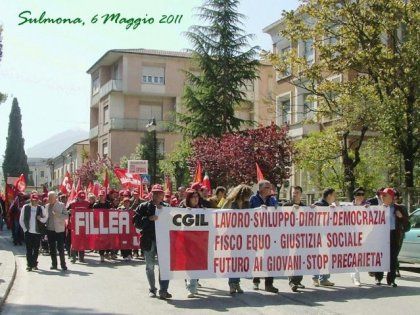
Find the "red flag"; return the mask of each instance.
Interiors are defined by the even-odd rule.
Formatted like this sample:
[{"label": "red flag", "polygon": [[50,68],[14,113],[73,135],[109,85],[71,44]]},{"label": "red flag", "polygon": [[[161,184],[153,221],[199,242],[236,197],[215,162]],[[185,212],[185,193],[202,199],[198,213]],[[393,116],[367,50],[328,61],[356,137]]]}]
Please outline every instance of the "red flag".
[{"label": "red flag", "polygon": [[264,177],[260,168],[257,162],[256,164],[256,168],[257,178],[257,182],[262,181],[260,180],[264,180]]},{"label": "red flag", "polygon": [[93,187],[92,193],[97,197],[98,197],[100,189],[100,184],[97,182],[96,181]]},{"label": "red flag", "polygon": [[81,180],[79,177],[76,188],[76,193],[82,190]]},{"label": "red flag", "polygon": [[68,207],[71,202],[76,198],[77,194],[76,190],[75,189],[74,184],[71,189],[70,194],[67,201],[66,207]]},{"label": "red flag", "polygon": [[62,183],[60,186],[60,190],[63,194],[67,194],[71,192],[72,187],[73,183],[70,173],[67,171]]},{"label": "red flag", "polygon": [[15,183],[15,187],[18,191],[23,192],[25,191],[26,187],[26,182],[25,178],[23,174],[22,173]]},{"label": "red flag", "polygon": [[139,174],[133,174],[128,172],[127,169],[123,169],[116,167],[115,166],[114,171],[114,172],[117,177],[120,181],[123,187],[127,189],[133,188],[137,188],[139,185],[143,185]]},{"label": "red flag", "polygon": [[208,172],[206,172],[204,177],[202,185],[207,188],[208,194],[211,195],[212,193],[211,185],[208,174],[206,173]]},{"label": "red flag", "polygon": [[90,181],[87,188],[87,193],[90,194],[88,193],[93,193],[94,185],[93,187],[93,183],[94,182]]},{"label": "red flag", "polygon": [[195,174],[193,182],[196,183],[196,182],[201,183],[202,183],[203,180],[202,175],[202,169],[201,162],[199,161],[197,161],[196,167]]}]

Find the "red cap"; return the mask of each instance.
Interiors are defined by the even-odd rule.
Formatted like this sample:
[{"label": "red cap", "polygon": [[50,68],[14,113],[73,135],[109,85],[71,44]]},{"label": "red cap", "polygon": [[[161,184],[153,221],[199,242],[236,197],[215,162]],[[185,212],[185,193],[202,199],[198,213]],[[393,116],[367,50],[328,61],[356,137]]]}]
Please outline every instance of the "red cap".
[{"label": "red cap", "polygon": [[98,195],[99,196],[105,196],[106,195],[105,191],[101,190]]},{"label": "red cap", "polygon": [[39,200],[39,198],[38,194],[33,193],[33,194],[30,195],[30,200]]},{"label": "red cap", "polygon": [[193,183],[191,186],[191,189],[198,191],[200,191],[202,189],[202,185],[198,182],[195,182],[197,183]]},{"label": "red cap", "polygon": [[162,185],[158,184],[157,184],[153,185],[153,186],[151,190],[151,192],[164,192]]},{"label": "red cap", "polygon": [[79,191],[77,194],[77,198],[85,200],[83,199],[86,199],[86,193],[83,191]]},{"label": "red cap", "polygon": [[126,197],[130,197],[131,195],[130,191],[129,190],[125,190],[123,193],[123,196]]},{"label": "red cap", "polygon": [[135,189],[134,189],[132,193],[134,194],[132,195],[137,194],[138,195],[139,194],[139,190],[137,188]]},{"label": "red cap", "polygon": [[119,193],[120,196],[123,196],[124,192],[124,190],[120,190]]},{"label": "red cap", "polygon": [[388,188],[390,187],[386,188],[382,191],[379,193],[382,195],[388,194],[393,198],[395,198],[395,192],[393,188]]}]

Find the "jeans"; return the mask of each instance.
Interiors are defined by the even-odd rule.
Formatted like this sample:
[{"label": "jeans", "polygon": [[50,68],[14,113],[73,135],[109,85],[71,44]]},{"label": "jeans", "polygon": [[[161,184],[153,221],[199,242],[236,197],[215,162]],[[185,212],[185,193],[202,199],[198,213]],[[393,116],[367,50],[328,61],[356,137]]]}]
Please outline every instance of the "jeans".
[{"label": "jeans", "polygon": [[[152,241],[150,250],[148,251],[144,251],[145,260],[146,264],[146,275],[149,283],[150,289],[150,291],[155,292],[156,292],[155,279],[155,272],[154,272],[156,261],[157,250],[155,241]],[[159,276],[159,282],[160,288],[159,293],[162,293],[167,292],[169,285],[169,280],[160,280],[160,274]]]},{"label": "jeans", "polygon": [[19,220],[14,220],[12,223],[12,236],[14,244],[21,243],[23,239],[23,231],[20,225]]},{"label": "jeans", "polygon": [[[265,280],[265,287],[269,287],[273,286],[273,277],[268,277],[264,278]],[[258,284],[260,283],[260,279],[259,277],[255,277],[254,279],[253,277],[253,282],[254,284]]]},{"label": "jeans", "polygon": [[330,274],[325,274],[323,275],[314,275],[312,278],[313,281],[317,281],[321,282],[329,279],[330,278]]},{"label": "jeans", "polygon": [[189,292],[195,294],[197,293],[198,284],[198,280],[196,279],[187,279],[186,282],[186,287]]},{"label": "jeans", "polygon": [[229,278],[228,282],[229,286],[231,284],[239,284],[240,282],[240,278]]},{"label": "jeans", "polygon": [[38,262],[37,261],[39,252],[41,236],[40,234],[36,234],[27,232],[25,234],[26,254],[27,262],[27,266],[31,268],[36,267],[37,267]]},{"label": "jeans", "polygon": [[302,279],[303,281],[303,276],[291,276],[287,279],[289,279],[289,286],[291,286],[291,287],[295,285],[301,284]]},{"label": "jeans", "polygon": [[53,267],[57,267],[57,249],[59,254],[60,260],[60,264],[62,268],[66,266],[64,250],[64,244],[65,234],[64,232],[56,233],[58,232],[48,230],[47,233],[49,247],[50,255]]}]

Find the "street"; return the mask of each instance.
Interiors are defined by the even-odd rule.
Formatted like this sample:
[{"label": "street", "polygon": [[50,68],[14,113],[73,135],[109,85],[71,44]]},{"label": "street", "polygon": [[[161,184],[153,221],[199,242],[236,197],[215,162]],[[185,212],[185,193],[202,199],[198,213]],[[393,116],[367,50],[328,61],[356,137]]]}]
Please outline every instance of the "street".
[{"label": "street", "polygon": [[170,282],[169,292],[174,296],[172,300],[164,301],[148,297],[148,286],[145,274],[145,267],[142,261],[123,262],[121,259],[100,264],[98,254],[88,253],[84,264],[68,262],[69,271],[65,272],[49,270],[50,264],[49,256],[39,255],[39,271],[27,272],[23,246],[13,247],[8,239],[3,238],[1,244],[4,250],[12,250],[16,256],[17,272],[13,286],[2,310],[3,315],[26,314],[195,314],[199,312],[206,314],[225,312],[235,314],[396,314],[418,314],[418,297],[420,293],[420,268],[416,265],[403,265],[409,267],[401,270],[402,278],[397,278],[398,288],[392,288],[387,286],[375,287],[373,279],[365,273],[361,274],[362,287],[353,287],[349,274],[333,274],[330,279],[337,284],[333,288],[314,288],[309,276],[304,277],[303,284],[308,287],[299,293],[290,292],[286,278],[276,279],[274,284],[281,290],[278,295],[252,290],[252,281],[247,279],[241,281],[245,294],[230,296],[226,279],[200,279],[199,298],[188,299],[183,280]]}]

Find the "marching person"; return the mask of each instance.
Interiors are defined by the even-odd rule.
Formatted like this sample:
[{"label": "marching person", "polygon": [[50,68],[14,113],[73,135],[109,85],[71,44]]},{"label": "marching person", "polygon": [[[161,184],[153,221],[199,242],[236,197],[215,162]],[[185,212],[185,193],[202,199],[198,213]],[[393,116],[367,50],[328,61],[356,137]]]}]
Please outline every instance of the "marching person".
[{"label": "marching person", "polygon": [[[155,222],[159,217],[155,215],[156,209],[167,205],[163,203],[164,191],[161,185],[155,184],[152,188],[151,192],[152,194],[152,200],[140,204],[136,211],[136,215],[137,219],[136,224],[141,230],[141,235],[140,244],[141,248],[144,252],[146,263],[146,273],[150,288],[149,289],[149,297],[156,297],[155,274],[154,270],[155,268],[157,251],[156,242]],[[159,294],[159,299],[167,299],[172,298],[172,294],[168,293],[169,280],[160,280],[159,276],[159,283],[160,287]]]},{"label": "marching person", "polygon": [[225,201],[226,193],[226,188],[222,186],[218,186],[215,191],[215,195],[209,198],[208,200],[210,203],[210,208],[220,208],[224,205]]},{"label": "marching person", "polygon": [[[197,208],[201,208],[199,204],[199,197],[200,199],[199,193],[195,190],[188,188],[186,191],[186,196],[185,203],[179,207],[183,208],[187,208],[192,209]],[[186,287],[189,292],[187,296],[188,298],[192,298],[196,297],[198,286],[198,280],[196,279],[186,279]]]},{"label": "marching person", "polygon": [[[337,199],[335,190],[332,188],[328,188],[323,191],[322,197],[319,201],[315,202],[313,206],[320,206],[327,207],[336,205]],[[334,286],[334,283],[329,281],[330,275],[331,274],[325,274],[323,275],[314,275],[312,278],[314,286],[318,287],[321,286]]]},{"label": "marching person", "polygon": [[61,268],[63,271],[67,270],[65,259],[64,249],[65,231],[65,227],[66,221],[69,217],[68,212],[64,204],[58,201],[56,193],[53,190],[48,193],[48,203],[46,204],[46,208],[48,212],[47,237],[48,237],[49,249],[52,264],[50,268],[52,270],[57,270],[57,249],[59,254]]},{"label": "marching person", "polygon": [[[89,207],[89,203],[86,199],[86,193],[83,191],[78,191],[77,194],[76,199],[70,203],[67,209],[70,211],[70,216],[73,215],[74,209],[76,203],[80,204],[81,202],[87,208]],[[71,262],[74,263],[76,262],[76,259],[78,256],[79,262],[84,263],[84,256],[85,252],[83,251],[77,251],[72,249],[71,242],[70,243]],[[71,241],[71,227],[69,223],[69,236]]]},{"label": "marching person", "polygon": [[[353,191],[354,199],[352,203],[356,206],[365,206],[369,205],[369,204],[365,198],[365,192],[364,188],[360,187],[358,188],[357,188]],[[357,286],[361,286],[360,278],[360,274],[359,271],[355,271],[357,272],[351,274],[351,277],[354,285]]]},{"label": "marching person", "polygon": [[[267,207],[273,207],[277,206],[277,201],[275,197],[271,195],[272,186],[270,182],[266,180],[262,180],[258,182],[259,189],[256,194],[251,197],[249,201],[250,201],[250,208]],[[273,277],[265,277],[265,291],[273,293],[278,293],[278,289],[273,286]],[[253,286],[254,290],[259,290],[260,278],[256,276],[253,280]]]},{"label": "marching person", "polygon": [[[302,187],[298,186],[294,186],[292,190],[292,200],[289,201],[283,204],[283,206],[294,206],[301,207],[305,206],[305,203],[301,200],[303,191]],[[292,291],[293,292],[297,292],[299,288],[304,290],[305,286],[301,284],[301,282],[303,280],[303,276],[290,276],[289,279],[289,285]]]},{"label": "marching person", "polygon": [[[98,196],[99,198],[97,202],[93,205],[93,209],[110,209],[112,206],[109,200],[106,199],[106,192],[102,190],[102,191],[99,192]],[[104,262],[105,260],[105,253],[107,258],[111,259],[112,257],[111,250],[99,250],[100,258],[100,262]]]},{"label": "marching person", "polygon": [[[122,204],[118,209],[118,210],[123,211],[130,211],[130,198],[128,197],[124,197]],[[130,249],[121,249],[121,254],[123,258],[123,260],[128,261],[132,260],[132,250]]]},{"label": "marching person", "polygon": [[[249,209],[250,205],[249,200],[252,195],[252,188],[247,185],[242,184],[235,187],[228,196],[222,208],[227,209]],[[240,286],[240,278],[229,278],[228,282],[230,294],[241,293],[245,293]]]},{"label": "marching person", "polygon": [[[203,196],[203,187],[200,183],[196,182],[191,185],[191,189],[196,190],[198,193],[200,197],[199,202],[200,207],[206,208],[210,208],[210,202],[207,201]],[[180,205],[181,207],[181,204]]]},{"label": "marching person", "polygon": [[38,194],[32,193],[30,197],[30,203],[25,205],[22,209],[20,215],[19,222],[24,232],[25,237],[26,251],[27,266],[26,271],[38,270],[38,261],[37,261],[39,252],[42,229],[42,225],[46,223],[48,219],[48,213],[43,206],[38,205],[39,199]]},{"label": "marching person", "polygon": [[[407,225],[408,218],[400,205],[394,203],[395,196],[395,192],[393,188],[385,188],[381,193],[383,205],[389,209],[390,215],[390,270],[387,274],[386,280],[388,285],[393,287],[397,287],[397,284],[395,282],[397,265],[398,261],[399,245],[404,234],[403,227]],[[381,281],[384,275],[384,272],[375,272],[375,281],[376,285],[381,285]]]}]

